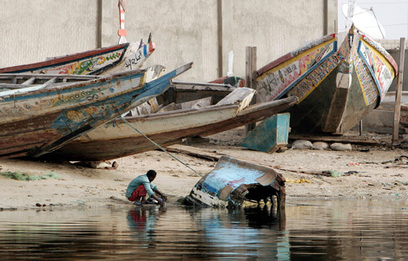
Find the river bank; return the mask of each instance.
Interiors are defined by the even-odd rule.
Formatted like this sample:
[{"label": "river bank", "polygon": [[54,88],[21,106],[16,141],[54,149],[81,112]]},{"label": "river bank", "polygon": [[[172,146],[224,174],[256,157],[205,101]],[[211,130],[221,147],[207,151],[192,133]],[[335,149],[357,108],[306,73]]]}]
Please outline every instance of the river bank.
[{"label": "river bank", "polygon": [[[68,163],[39,162],[16,159],[0,159],[0,172],[25,174],[38,180],[25,181],[12,179],[0,174],[0,210],[86,206],[108,206],[120,204],[131,204],[124,196],[128,183],[137,176],[145,173],[150,169],[157,170],[158,176],[154,182],[169,198],[168,205],[177,205],[179,199],[185,197],[200,178],[196,172],[207,175],[215,166],[217,157],[224,155],[274,168],[280,172],[286,179],[287,202],[304,198],[385,198],[408,199],[408,151],[404,149],[394,149],[384,146],[365,146],[364,148],[353,146],[353,151],[311,150],[288,149],[279,153],[265,153],[246,149],[237,145],[242,137],[242,133],[234,131],[233,136],[228,132],[212,136],[204,142],[187,145],[173,145],[170,150],[177,160],[164,152],[160,151],[151,151],[114,160],[120,165],[117,169],[96,169]],[[212,157],[200,157],[188,155],[185,151],[191,151]],[[188,164],[194,171],[185,166],[181,162]]]}]

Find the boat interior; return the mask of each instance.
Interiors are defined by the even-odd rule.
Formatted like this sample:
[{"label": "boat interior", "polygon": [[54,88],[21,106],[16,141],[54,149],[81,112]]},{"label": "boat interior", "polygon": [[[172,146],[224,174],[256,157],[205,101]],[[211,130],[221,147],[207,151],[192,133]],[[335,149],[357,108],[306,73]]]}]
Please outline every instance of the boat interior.
[{"label": "boat interior", "polygon": [[248,98],[252,99],[253,94],[253,90],[248,88],[238,88],[227,84],[195,83],[197,84],[185,83],[172,84],[172,85],[165,93],[140,105],[128,112],[125,116],[143,116],[153,114],[158,114],[179,111],[197,110],[211,106],[215,106],[235,104],[242,102],[244,99]]}]

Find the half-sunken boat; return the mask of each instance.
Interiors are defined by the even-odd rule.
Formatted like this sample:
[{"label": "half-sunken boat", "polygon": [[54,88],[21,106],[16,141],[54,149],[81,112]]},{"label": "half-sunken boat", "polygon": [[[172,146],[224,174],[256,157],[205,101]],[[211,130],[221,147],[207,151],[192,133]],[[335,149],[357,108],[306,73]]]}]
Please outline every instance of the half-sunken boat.
[{"label": "half-sunken boat", "polygon": [[45,61],[3,68],[0,68],[0,73],[18,73],[49,74],[95,75],[119,72],[127,70],[135,70],[140,68],[144,62],[155,50],[155,44],[152,40],[150,35],[147,44],[133,42],[120,44],[112,46],[79,53],[52,58]]},{"label": "half-sunken boat", "polygon": [[347,34],[331,34],[308,44],[302,48],[287,54],[263,67],[257,71],[257,80],[260,99],[264,102],[291,96],[296,96],[299,100],[297,104],[287,110],[292,115],[290,124],[292,132],[306,133],[319,132],[335,134],[343,134],[359,123],[362,118],[377,107],[382,101],[398,71],[396,62],[384,48],[367,36],[360,33],[353,25]]},{"label": "half-sunken boat", "polygon": [[[198,136],[203,137],[266,119],[272,115],[288,108],[296,103],[297,97],[292,97],[249,106],[255,90],[248,88],[235,88],[228,85],[210,84],[194,85],[179,83],[171,86],[164,94],[157,97],[131,111],[132,116],[124,116],[124,120],[117,119],[93,130],[67,144],[58,150],[45,156],[58,159],[62,158],[74,161],[100,161],[112,159],[139,153],[150,150],[158,149],[157,145],[164,147],[180,142],[186,138]],[[154,142],[149,141],[146,136]]]},{"label": "half-sunken boat", "polygon": [[171,79],[190,68],[192,64],[187,64],[167,74],[157,78],[162,72],[163,66],[155,66],[148,69],[123,72],[107,76],[38,75],[0,74],[0,157],[19,157],[24,156],[37,157],[50,152],[98,126],[115,118],[132,108],[162,93],[169,87]]},{"label": "half-sunken boat", "polygon": [[207,207],[223,207],[234,208],[241,207],[244,201],[257,201],[259,204],[262,199],[265,203],[270,199],[273,204],[273,196],[276,196],[277,204],[277,209],[285,208],[286,193],[285,186],[286,179],[281,174],[270,168],[252,163],[224,156],[222,156],[213,170],[201,178],[192,189],[189,195],[185,198],[186,204],[190,204]]}]

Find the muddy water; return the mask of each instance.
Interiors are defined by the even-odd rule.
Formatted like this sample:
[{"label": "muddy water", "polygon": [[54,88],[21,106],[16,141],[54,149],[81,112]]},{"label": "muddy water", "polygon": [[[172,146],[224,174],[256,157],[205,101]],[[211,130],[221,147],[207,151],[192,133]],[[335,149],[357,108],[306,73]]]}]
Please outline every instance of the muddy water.
[{"label": "muddy water", "polygon": [[132,206],[119,206],[112,208],[88,208],[28,210],[24,211],[0,211],[0,260],[48,259],[55,260],[85,259],[130,260],[257,260],[378,260],[378,258],[391,258],[391,260],[408,260],[408,218],[407,201],[397,198],[392,200],[341,200],[331,201],[323,200],[287,202],[286,211],[278,213],[267,208],[249,208],[233,211],[209,209],[189,209],[178,207],[163,209],[156,207],[137,208]]}]

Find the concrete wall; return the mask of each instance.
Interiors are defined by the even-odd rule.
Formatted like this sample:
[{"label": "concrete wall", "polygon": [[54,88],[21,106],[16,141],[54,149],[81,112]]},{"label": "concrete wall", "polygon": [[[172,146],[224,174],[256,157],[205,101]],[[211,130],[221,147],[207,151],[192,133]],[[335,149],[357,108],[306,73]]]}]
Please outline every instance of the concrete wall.
[{"label": "concrete wall", "polygon": [[[146,41],[150,31],[158,47],[145,65],[161,64],[170,70],[189,62],[194,61],[194,67],[176,80],[209,81],[227,73],[228,67],[228,54],[232,49],[234,53],[234,75],[245,77],[245,47],[256,46],[258,59],[256,64],[260,67],[310,41],[337,30],[337,0],[313,0],[307,1],[291,0],[159,0],[128,0],[126,8],[125,27],[128,32],[127,41],[138,41],[142,38]],[[118,40],[117,31],[119,27],[119,13],[116,0],[73,0],[69,1],[59,0],[1,0],[0,5],[0,40],[1,52],[0,67],[10,66],[39,61],[49,57],[68,54],[116,44]]]},{"label": "concrete wall", "polygon": [[95,1],[71,1],[37,0],[30,1],[22,0],[4,0],[0,2],[0,44],[1,52],[0,67],[16,65],[45,60],[46,57],[62,55],[92,49],[96,47],[96,41],[95,28],[97,27],[96,10],[97,6]]}]

